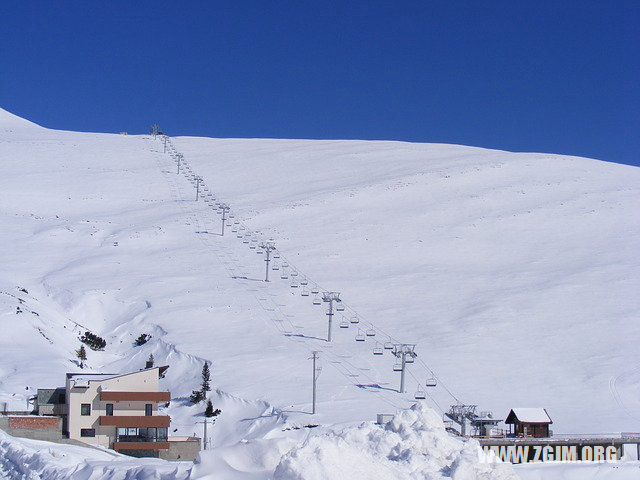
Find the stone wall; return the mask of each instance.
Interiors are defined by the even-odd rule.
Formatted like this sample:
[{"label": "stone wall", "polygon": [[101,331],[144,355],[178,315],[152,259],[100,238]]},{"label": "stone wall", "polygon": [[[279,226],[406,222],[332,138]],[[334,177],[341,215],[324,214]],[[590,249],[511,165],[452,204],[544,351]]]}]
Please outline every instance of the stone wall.
[{"label": "stone wall", "polygon": [[200,438],[194,438],[187,440],[173,441],[169,438],[169,450],[160,450],[159,458],[166,460],[170,460],[191,461],[195,460],[201,449]]},{"label": "stone wall", "polygon": [[55,442],[60,442],[62,439],[62,419],[59,417],[19,416],[0,416],[0,428],[10,435],[16,437]]}]

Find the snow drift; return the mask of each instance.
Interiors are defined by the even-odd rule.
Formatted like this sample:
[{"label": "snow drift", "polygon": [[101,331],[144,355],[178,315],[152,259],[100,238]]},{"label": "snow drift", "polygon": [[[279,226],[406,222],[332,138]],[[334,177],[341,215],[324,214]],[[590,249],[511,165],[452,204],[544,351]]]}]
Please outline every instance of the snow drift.
[{"label": "snow drift", "polygon": [[446,432],[442,421],[435,411],[421,404],[416,404],[411,409],[399,412],[392,421],[383,426],[369,423],[347,428],[340,432],[311,437],[302,445],[284,456],[275,470],[274,478],[278,480],[339,480],[347,478],[353,480],[375,479],[380,480],[405,479],[442,479],[449,478],[459,480],[487,479],[498,479],[502,480],[517,479],[510,466],[503,464],[479,463],[479,444],[474,440],[464,441],[454,437]]}]

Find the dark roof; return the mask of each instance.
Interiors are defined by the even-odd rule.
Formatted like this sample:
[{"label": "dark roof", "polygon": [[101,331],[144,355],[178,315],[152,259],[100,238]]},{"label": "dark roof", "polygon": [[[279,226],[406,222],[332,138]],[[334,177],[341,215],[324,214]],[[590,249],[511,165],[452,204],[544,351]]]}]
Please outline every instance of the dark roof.
[{"label": "dark roof", "polygon": [[65,387],[60,387],[52,389],[37,389],[36,401],[38,405],[47,405],[58,404],[62,403],[60,397],[65,395]]}]

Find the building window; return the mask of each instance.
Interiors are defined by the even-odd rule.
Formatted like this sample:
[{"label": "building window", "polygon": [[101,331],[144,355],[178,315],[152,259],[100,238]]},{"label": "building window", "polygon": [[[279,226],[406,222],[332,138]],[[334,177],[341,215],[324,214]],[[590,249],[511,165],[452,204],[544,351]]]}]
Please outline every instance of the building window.
[{"label": "building window", "polygon": [[152,416],[152,404],[145,404],[145,416]]},{"label": "building window", "polygon": [[89,404],[81,404],[81,415],[83,416],[87,416],[91,415],[91,405]]},{"label": "building window", "polygon": [[59,396],[59,400],[58,403],[61,404],[65,404],[66,402],[66,395],[65,393],[61,393]]},{"label": "building window", "polygon": [[167,442],[168,430],[166,427],[156,428],[139,428],[116,428],[116,442]]},{"label": "building window", "polygon": [[95,429],[81,429],[80,432],[80,436],[83,437],[95,437]]},{"label": "building window", "polygon": [[106,404],[106,416],[113,416],[113,404]]}]

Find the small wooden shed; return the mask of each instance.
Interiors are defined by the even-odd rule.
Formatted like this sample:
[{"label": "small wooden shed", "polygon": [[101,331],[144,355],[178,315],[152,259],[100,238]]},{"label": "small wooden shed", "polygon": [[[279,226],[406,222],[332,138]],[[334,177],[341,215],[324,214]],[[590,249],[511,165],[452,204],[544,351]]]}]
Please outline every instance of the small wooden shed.
[{"label": "small wooden shed", "polygon": [[550,436],[549,425],[553,423],[545,408],[513,408],[510,411],[504,423],[510,425],[510,433],[515,436],[534,437],[542,438]]}]

